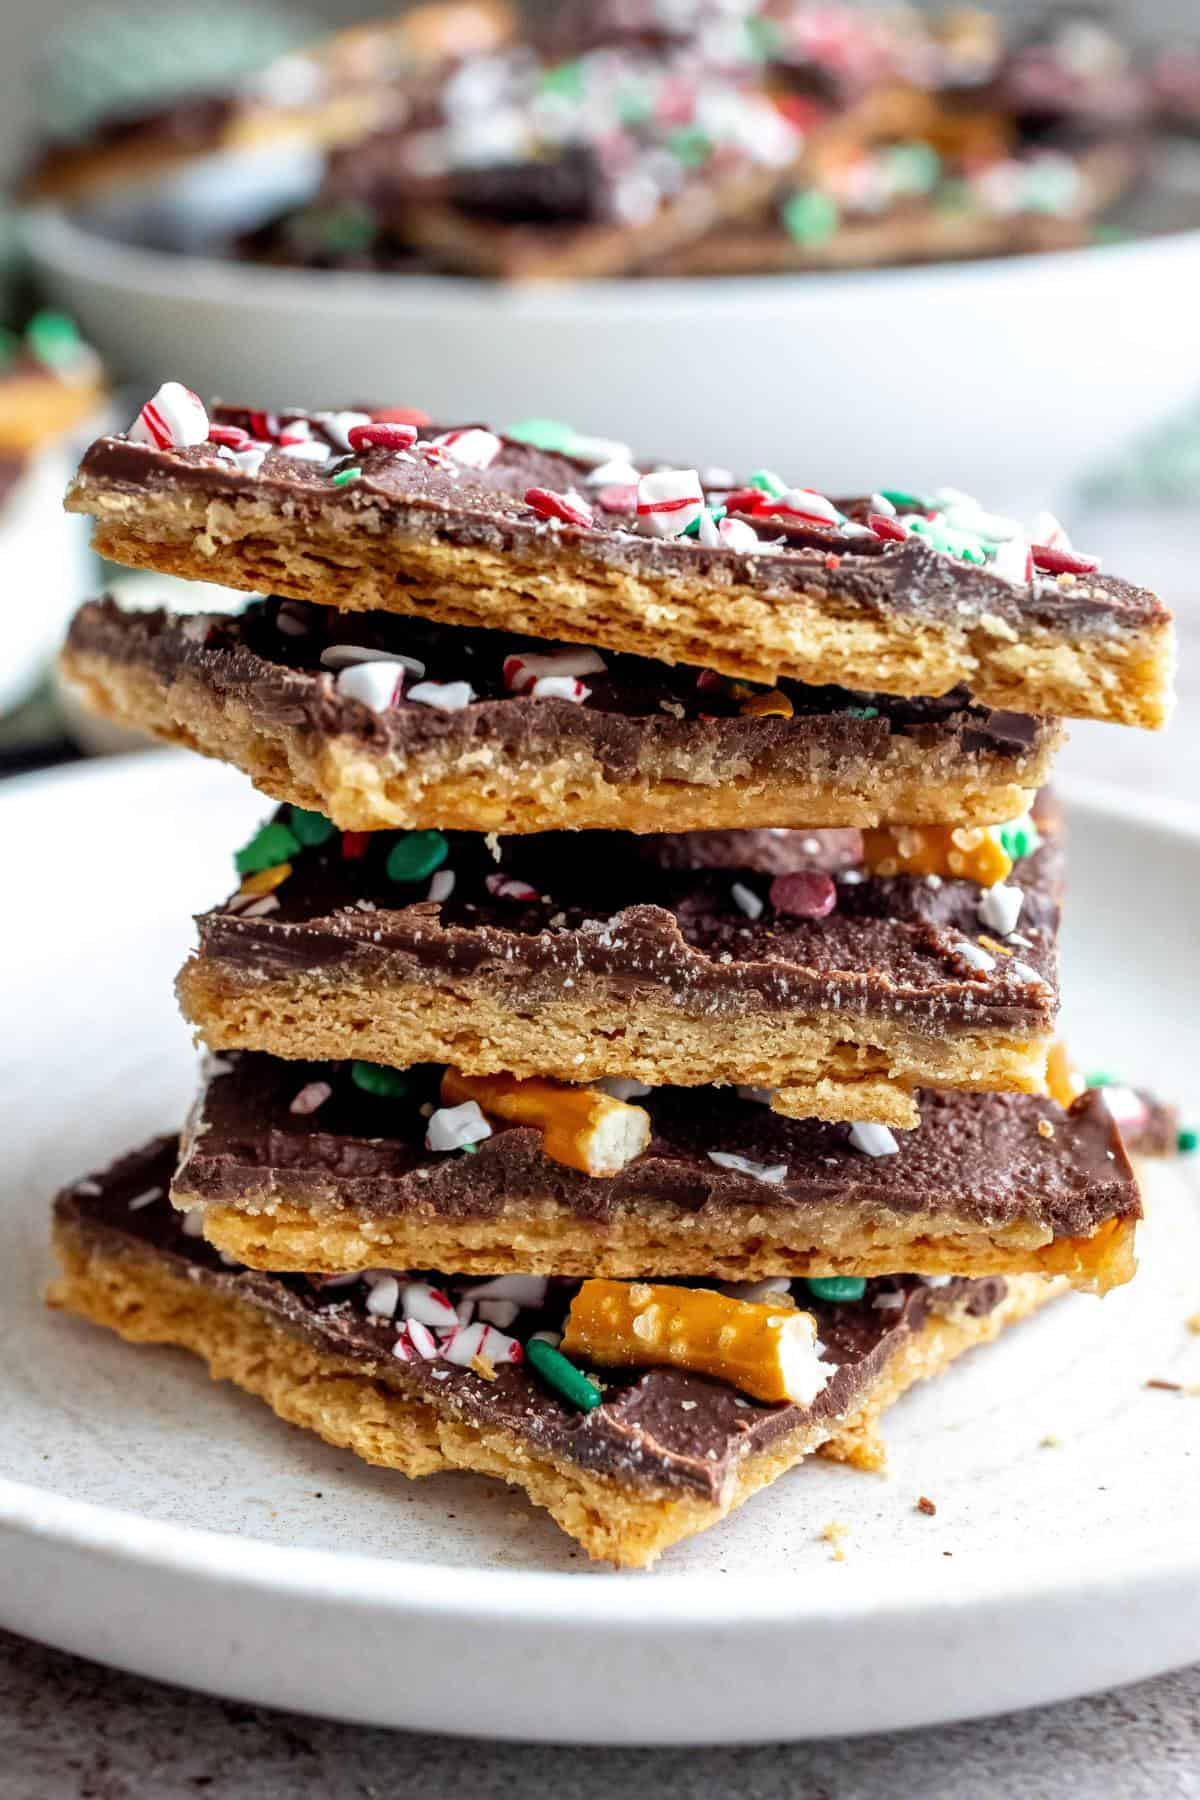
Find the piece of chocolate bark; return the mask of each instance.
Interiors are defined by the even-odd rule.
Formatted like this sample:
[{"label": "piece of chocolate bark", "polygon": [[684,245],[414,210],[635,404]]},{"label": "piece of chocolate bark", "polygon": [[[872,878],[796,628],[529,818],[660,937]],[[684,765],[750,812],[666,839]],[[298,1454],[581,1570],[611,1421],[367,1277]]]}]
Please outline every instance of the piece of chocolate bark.
[{"label": "piece of chocolate bark", "polygon": [[257,1268],[342,1270],[424,1260],[460,1270],[636,1277],[651,1263],[661,1274],[745,1280],[774,1276],[874,1276],[901,1266],[921,1274],[1061,1273],[1080,1286],[1105,1289],[1130,1278],[1139,1194],[1116,1126],[1098,1095],[1086,1094],[1069,1109],[1029,1095],[923,1094],[921,1125],[910,1133],[786,1118],[733,1089],[662,1088],[620,1099],[537,1083],[478,1083],[427,1065],[400,1074],[371,1065],[282,1061],[250,1052],[214,1060],[185,1132],[171,1191],[175,1206],[196,1212],[211,1243]]},{"label": "piece of chocolate bark", "polygon": [[476,1074],[543,1075],[570,1082],[625,1076],[657,1086],[750,1083],[773,1090],[775,1107],[791,1115],[915,1125],[918,1086],[1041,1092],[1056,1011],[1061,850],[1032,823],[958,831],[942,826],[860,834],[760,831],[649,837],[591,832],[491,839],[468,833],[338,833],[320,816],[285,807],[237,855],[243,886],[227,903],[199,917],[199,947],[178,976],[180,1004],[211,1049],[254,1049],[285,1057],[365,1058],[398,1067],[433,1060]]},{"label": "piece of chocolate bark", "polygon": [[[312,1430],[326,1441],[411,1476],[469,1468],[518,1486],[594,1557],[644,1567],[673,1543],[715,1524],[756,1491],[815,1450],[872,1469],[882,1464],[877,1417],[903,1391],[1046,1302],[1066,1284],[1032,1276],[927,1282],[905,1275],[866,1283],[856,1301],[825,1300],[805,1284],[768,1290],[770,1306],[748,1305],[775,1331],[808,1321],[807,1399],[767,1403],[725,1380],[668,1362],[640,1368],[563,1357],[553,1342],[576,1315],[577,1285],[536,1281],[476,1284],[400,1270],[340,1281],[239,1270],[196,1236],[164,1197],[175,1159],[174,1139],[164,1138],[58,1196],[53,1237],[62,1269],[48,1299],[136,1342],[179,1345],[203,1357],[212,1373],[264,1399],[281,1418]],[[630,1285],[627,1298],[650,1339],[667,1308],[684,1318],[730,1306],[720,1293],[646,1283]]]},{"label": "piece of chocolate bark", "polygon": [[386,411],[275,415],[222,406],[210,418],[194,395],[170,382],[141,411],[129,435],[101,437],[87,452],[67,496],[67,509],[95,515],[94,547],[114,561],[352,610],[385,610],[612,649],[769,683],[781,678],[910,696],[940,696],[964,684],[980,705],[1157,727],[1168,714],[1174,645],[1170,612],[1148,591],[1097,572],[1097,560],[1072,549],[1058,522],[1043,514],[1031,530],[986,511],[956,489],[925,496],[892,489],[840,504],[760,470],[743,486],[728,471],[636,466],[627,448],[538,420],[513,438],[474,425],[440,431]]},{"label": "piece of chocolate bark", "polygon": [[82,606],[70,628],[61,666],[97,713],[236,765],[273,798],[320,811],[346,831],[428,826],[509,833],[603,827],[640,832],[770,825],[986,824],[1022,813],[1047,775],[1062,732],[1058,722],[976,708],[963,693],[928,702],[805,688],[791,681],[770,692],[686,666],[377,614],[344,614],[298,602],[252,603],[240,617],[126,611],[106,599]]}]

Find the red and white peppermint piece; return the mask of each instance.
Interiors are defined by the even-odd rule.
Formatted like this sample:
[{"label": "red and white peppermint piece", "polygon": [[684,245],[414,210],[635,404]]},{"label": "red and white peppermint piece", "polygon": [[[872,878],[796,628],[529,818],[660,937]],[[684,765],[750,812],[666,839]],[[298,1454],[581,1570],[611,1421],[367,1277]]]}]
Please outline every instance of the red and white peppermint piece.
[{"label": "red and white peppermint piece", "polygon": [[374,448],[396,451],[406,450],[416,442],[418,433],[415,425],[401,422],[381,423],[373,421],[367,424],[354,426],[347,433],[350,449],[356,452]]},{"label": "red and white peppermint piece", "polygon": [[603,475],[601,471],[606,467],[617,466],[630,467],[632,454],[631,446],[619,441],[573,434],[566,448],[566,454],[575,460],[585,463],[592,472],[588,477],[589,482],[595,480],[636,479],[636,471],[630,476]]},{"label": "red and white peppermint piece", "polygon": [[320,660],[324,668],[338,670],[366,663],[388,663],[398,665],[417,677],[424,676],[426,666],[418,659],[402,654],[358,645],[337,643],[328,646],[322,651]]},{"label": "red and white peppermint piece", "polygon": [[428,1326],[416,1318],[409,1318],[406,1322],[405,1330],[413,1349],[422,1360],[437,1360],[438,1352],[437,1342]]},{"label": "red and white peppermint piece", "polygon": [[392,1353],[395,1358],[403,1362],[410,1362],[412,1358],[412,1348],[407,1329],[402,1329],[393,1342]]},{"label": "red and white peppermint piece", "polygon": [[752,550],[760,546],[761,541],[756,530],[744,520],[726,517],[717,524],[717,535],[721,547],[743,552]]},{"label": "red and white peppermint piece", "polygon": [[873,534],[882,541],[906,541],[909,534],[895,515],[888,515],[872,512],[868,514],[867,524]]},{"label": "red and white peppermint piece", "polygon": [[823,918],[835,909],[837,898],[836,887],[828,874],[820,871],[797,871],[777,877],[772,883],[769,892],[770,902],[777,912],[784,915],[805,918]]},{"label": "red and white peppermint piece", "polygon": [[534,1309],[539,1308],[544,1304],[549,1284],[547,1276],[515,1274],[495,1277],[472,1285],[465,1290],[467,1297],[481,1301],[500,1299],[516,1303],[519,1307]]},{"label": "red and white peppermint piece", "polygon": [[450,1300],[442,1291],[425,1282],[411,1282],[404,1285],[400,1299],[405,1320],[410,1324],[414,1321],[425,1327],[442,1328],[454,1328],[457,1323],[457,1316]]},{"label": "red and white peppermint piece", "polygon": [[667,538],[680,536],[690,525],[699,519],[704,507],[704,496],[696,470],[667,469],[654,471],[641,477],[638,484],[636,509],[639,526],[646,534]]},{"label": "red and white peppermint piece", "polygon": [[441,434],[432,441],[434,445],[443,449],[461,466],[481,471],[487,469],[499,454],[502,447],[500,438],[488,430],[478,427],[463,427]]},{"label": "red and white peppermint piece", "polygon": [[583,528],[591,526],[593,519],[590,507],[577,495],[560,493],[541,487],[532,487],[526,490],[523,499],[542,519],[553,520]]},{"label": "red and white peppermint piece", "polygon": [[130,441],[148,444],[158,449],[190,447],[206,443],[209,439],[210,425],[206,409],[197,395],[177,382],[168,382],[161,385],[153,397],[143,405],[128,433]]},{"label": "red and white peppermint piece", "polygon": [[837,526],[840,520],[839,512],[826,497],[813,490],[805,489],[790,489],[783,494],[768,501],[762,510],[768,512],[819,526]]},{"label": "red and white peppermint piece", "polygon": [[1018,586],[1025,585],[1032,580],[1034,568],[1033,558],[1029,547],[1022,538],[1014,538],[997,544],[993,557],[987,565],[990,572]]},{"label": "red and white peppermint piece", "polygon": [[249,421],[249,430],[256,439],[272,442],[278,438],[280,428],[279,418],[273,413],[262,411],[252,411],[247,414]]},{"label": "red and white peppermint piece", "polygon": [[474,690],[467,681],[444,683],[424,681],[412,687],[406,696],[410,701],[446,712],[456,712],[470,705],[476,697]]},{"label": "red and white peppermint piece", "polygon": [[476,1357],[481,1357],[494,1365],[520,1363],[523,1359],[523,1349],[519,1342],[491,1325],[479,1320],[456,1331],[452,1337],[441,1346],[441,1359],[455,1366],[469,1367]]},{"label": "red and white peppermint piece", "polygon": [[210,423],[208,438],[210,442],[237,451],[247,448],[252,442],[250,433],[241,427],[216,423]]},{"label": "red and white peppermint piece", "polygon": [[329,445],[316,438],[300,438],[289,440],[281,437],[278,444],[279,453],[293,460],[321,464],[331,460],[333,453]]},{"label": "red and white peppermint piece", "polygon": [[319,1109],[332,1095],[332,1088],[329,1083],[317,1081],[308,1083],[299,1090],[289,1106],[289,1112],[294,1115],[307,1116]]},{"label": "red and white peppermint piece", "polygon": [[370,1316],[390,1318],[394,1317],[400,1302],[400,1287],[396,1277],[389,1275],[385,1275],[371,1282],[366,1302],[366,1311]]},{"label": "red and white peppermint piece", "polygon": [[316,425],[334,445],[344,452],[349,452],[352,447],[349,434],[354,428],[372,423],[370,415],[359,411],[318,412],[311,416],[311,423]]},{"label": "red and white peppermint piece", "polygon": [[493,1129],[474,1100],[451,1107],[438,1108],[428,1120],[425,1142],[426,1149],[436,1153],[448,1153],[491,1136]]},{"label": "red and white peppermint piece", "polygon": [[1044,573],[1081,575],[1095,573],[1099,568],[1101,559],[1097,556],[1036,543],[1032,547],[1032,561],[1036,568]]},{"label": "red and white peppermint piece", "polygon": [[603,511],[615,514],[633,514],[637,508],[638,492],[636,482],[615,484],[601,488],[595,497],[596,503]]},{"label": "red and white peppermint piece", "polygon": [[491,873],[485,879],[486,889],[491,896],[522,902],[536,901],[539,897],[538,890],[526,882],[517,878],[498,873]]},{"label": "red and white peppermint piece", "polygon": [[479,1303],[478,1312],[480,1320],[503,1330],[512,1325],[519,1315],[521,1309],[515,1302],[507,1300],[484,1300]]},{"label": "red and white peppermint piece", "polygon": [[1048,511],[1041,511],[1035,517],[1030,532],[1031,541],[1035,544],[1062,551],[1071,551],[1073,546],[1066,530],[1056,517]]},{"label": "red and white peppermint piece", "polygon": [[754,487],[747,486],[742,488],[734,488],[725,495],[724,504],[728,513],[744,513],[755,514],[769,509],[771,502],[765,491]]},{"label": "red and white peppermint piece", "polygon": [[506,688],[514,694],[532,691],[540,680],[547,678],[573,678],[607,671],[603,657],[593,650],[584,648],[572,649],[550,654],[515,654],[506,658],[503,665],[503,678]]},{"label": "red and white peppermint piece", "polygon": [[535,681],[530,692],[530,697],[536,699],[563,699],[580,705],[590,696],[591,690],[581,681],[573,677],[559,676],[544,676]]},{"label": "red and white peppermint piece", "polygon": [[369,416],[374,424],[399,424],[412,425],[419,430],[431,424],[430,415],[420,409],[408,407],[374,408]]},{"label": "red and white peppermint piece", "polygon": [[342,669],[336,678],[336,687],[341,696],[357,700],[377,713],[396,707],[402,697],[406,672],[404,668],[391,661],[362,662]]},{"label": "red and white peppermint piece", "polygon": [[635,490],[641,473],[626,457],[603,462],[590,469],[585,479],[588,486],[602,488],[614,486],[629,487]]}]

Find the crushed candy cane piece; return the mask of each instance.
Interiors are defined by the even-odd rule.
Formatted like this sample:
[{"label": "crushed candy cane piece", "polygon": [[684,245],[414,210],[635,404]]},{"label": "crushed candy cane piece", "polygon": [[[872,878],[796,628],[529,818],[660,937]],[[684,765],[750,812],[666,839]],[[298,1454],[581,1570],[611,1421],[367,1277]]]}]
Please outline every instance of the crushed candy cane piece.
[{"label": "crushed candy cane piece", "polygon": [[1019,886],[997,883],[982,893],[977,904],[977,913],[981,923],[1001,937],[1006,937],[1016,928],[1024,903],[1024,892]]},{"label": "crushed candy cane piece", "polygon": [[425,1282],[411,1282],[404,1285],[400,1298],[400,1302],[406,1322],[433,1328],[454,1328],[457,1324],[457,1316],[454,1308],[447,1296],[440,1290]]},{"label": "crushed candy cane piece", "polygon": [[760,547],[761,540],[757,531],[743,519],[725,517],[720,520],[717,526],[717,536],[719,544],[726,549],[743,552]]},{"label": "crushed candy cane piece", "polygon": [[444,450],[460,465],[478,471],[486,470],[500,453],[502,446],[501,439],[493,433],[481,427],[463,427],[441,434],[432,440],[435,445]]},{"label": "crushed candy cane piece", "polygon": [[344,697],[356,700],[377,713],[396,706],[403,694],[406,670],[403,666],[389,661],[373,661],[353,664],[340,670],[336,677],[336,689]]},{"label": "crushed candy cane piece", "polygon": [[618,488],[633,490],[636,499],[636,487],[641,474],[631,461],[618,458],[598,465],[590,469],[585,478],[585,485],[604,489]]},{"label": "crushed candy cane piece", "polygon": [[850,1125],[849,1142],[854,1149],[870,1157],[898,1154],[899,1145],[895,1136],[889,1128],[877,1123],[860,1121]]},{"label": "crushed candy cane piece", "polygon": [[418,678],[425,674],[425,665],[417,659],[398,653],[374,649],[361,645],[335,643],[322,650],[320,660],[323,667],[335,671],[364,664],[392,664],[399,665]]},{"label": "crushed candy cane piece", "polygon": [[356,452],[377,448],[395,451],[406,450],[417,440],[418,432],[415,425],[401,422],[372,422],[354,426],[347,433],[349,448]]},{"label": "crushed candy cane piece", "polygon": [[492,1278],[472,1285],[465,1290],[465,1297],[475,1300],[502,1300],[515,1303],[520,1308],[539,1309],[545,1302],[549,1284],[548,1276],[541,1275],[511,1274]]},{"label": "crushed candy cane piece", "polygon": [[352,449],[349,432],[358,427],[373,423],[368,413],[356,411],[316,412],[310,421],[317,425],[338,448],[347,453]]},{"label": "crushed candy cane piece", "polygon": [[663,469],[644,475],[638,481],[636,513],[641,529],[648,534],[661,537],[678,537],[692,524],[699,519],[704,508],[704,496],[697,471],[693,469]]},{"label": "crushed candy cane piece", "polygon": [[429,1327],[421,1320],[415,1317],[408,1317],[406,1321],[405,1332],[415,1352],[423,1360],[432,1361],[438,1358],[438,1343]]},{"label": "crushed candy cane piece", "polygon": [[580,705],[590,697],[591,690],[581,681],[573,677],[545,676],[535,681],[529,695],[535,699],[562,699]]},{"label": "crushed candy cane piece", "polygon": [[539,897],[537,889],[526,882],[517,878],[499,873],[491,873],[485,877],[485,886],[489,894],[495,897],[524,902],[536,901]]},{"label": "crushed candy cane piece", "polygon": [[653,1090],[650,1085],[635,1078],[619,1076],[607,1076],[598,1079],[590,1084],[594,1090],[605,1093],[611,1098],[624,1102],[650,1094]]},{"label": "crushed candy cane piece", "polygon": [[578,496],[560,493],[541,487],[531,487],[525,491],[523,498],[539,517],[583,528],[589,527],[594,523],[590,507]]},{"label": "crushed candy cane piece", "polygon": [[410,688],[406,696],[409,701],[428,706],[444,712],[456,712],[464,709],[474,701],[476,696],[470,684],[465,681],[442,683],[423,681]]},{"label": "crushed candy cane piece", "polygon": [[958,954],[971,968],[984,973],[994,970],[996,966],[995,958],[971,940],[965,938],[954,947]]},{"label": "crushed candy cane piece", "polygon": [[303,1086],[297,1093],[290,1104],[289,1111],[292,1115],[306,1116],[315,1112],[331,1097],[333,1089],[328,1082],[314,1081]]},{"label": "crushed candy cane piece", "polygon": [[366,1310],[371,1316],[393,1318],[400,1303],[400,1284],[394,1276],[387,1275],[372,1283],[366,1301]]},{"label": "crushed candy cane piece", "polygon": [[752,921],[761,917],[764,909],[764,903],[760,896],[742,882],[734,882],[731,887],[731,897],[744,915]]},{"label": "crushed candy cane piece", "polygon": [[328,445],[317,439],[305,439],[292,442],[280,441],[278,448],[280,454],[294,460],[322,464],[330,460],[333,453]]},{"label": "crushed candy cane piece", "polygon": [[577,461],[585,463],[593,470],[612,465],[631,466],[632,449],[630,445],[618,441],[572,433],[565,447],[565,454]]},{"label": "crushed candy cane piece", "polygon": [[493,1365],[516,1364],[523,1360],[523,1348],[517,1340],[485,1322],[478,1321],[457,1330],[440,1348],[441,1359],[455,1366],[470,1367],[478,1357]]},{"label": "crushed candy cane piece", "polygon": [[474,1144],[492,1135],[492,1128],[475,1100],[466,1100],[460,1104],[441,1107],[429,1119],[424,1146],[433,1153],[444,1153],[460,1149],[466,1144]]},{"label": "crushed candy cane piece", "polygon": [[787,1164],[766,1165],[736,1153],[710,1150],[707,1154],[709,1160],[720,1167],[749,1176],[768,1185],[778,1185],[786,1179],[788,1171]]},{"label": "crushed candy cane piece", "polygon": [[170,381],[161,385],[153,397],[143,405],[128,432],[130,441],[146,444],[158,449],[193,447],[209,441],[210,425],[204,404],[196,394],[178,382]]},{"label": "crushed candy cane piece", "polygon": [[538,682],[546,678],[576,678],[589,674],[606,672],[606,663],[595,650],[580,648],[549,654],[515,654],[506,658],[503,665],[503,678],[505,686],[513,693],[522,693],[535,689]]}]

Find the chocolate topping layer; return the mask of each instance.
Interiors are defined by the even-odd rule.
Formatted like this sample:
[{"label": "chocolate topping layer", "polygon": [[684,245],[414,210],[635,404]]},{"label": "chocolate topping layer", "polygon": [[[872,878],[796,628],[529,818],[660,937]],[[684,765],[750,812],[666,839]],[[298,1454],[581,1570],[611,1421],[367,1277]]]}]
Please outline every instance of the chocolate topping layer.
[{"label": "chocolate topping layer", "polygon": [[[715,744],[721,757],[772,755],[783,766],[806,763],[817,747],[833,764],[884,757],[892,737],[903,736],[932,749],[951,743],[963,754],[1015,760],[1052,746],[1058,730],[1052,721],[973,705],[961,689],[938,700],[910,700],[779,682],[794,710],[791,718],[742,716],[747,687],[681,664],[673,667],[633,655],[604,652],[605,671],[584,677],[589,693],[583,702],[514,694],[505,687],[503,671],[508,657],[551,653],[562,646],[502,632],[466,629],[381,613],[344,614],[297,602],[254,602],[239,616],[130,613],[106,598],[83,606],[73,619],[67,642],[78,651],[148,668],[164,683],[190,673],[215,690],[242,700],[267,723],[297,726],[326,736],[347,735],[371,748],[411,757],[434,747],[496,743],[513,755],[553,755],[583,742],[599,758],[610,781],[633,778],[646,740],[681,749],[699,738]],[[462,711],[447,712],[403,698],[381,713],[341,694],[319,658],[329,644],[346,644],[408,655],[425,664],[425,679],[441,683],[466,679],[479,697]]]},{"label": "chocolate topping layer", "polygon": [[[580,976],[596,978],[630,996],[667,992],[689,1011],[711,1013],[752,1008],[888,1015],[943,1034],[959,1031],[1046,1032],[1055,1018],[1061,855],[1052,839],[1018,862],[1008,880],[1025,894],[1017,930],[1000,956],[979,947],[981,888],[961,879],[865,876],[859,868],[841,872],[835,911],[820,919],[799,918],[775,910],[765,879],[743,864],[744,885],[764,904],[761,916],[751,921],[732,894],[739,870],[671,868],[678,855],[670,841],[600,832],[539,834],[493,840],[471,833],[445,833],[455,889],[445,902],[425,900],[426,883],[398,883],[387,875],[389,854],[405,833],[375,832],[362,841],[337,838],[297,853],[269,913],[245,912],[240,896],[198,919],[201,956],[219,958],[265,980],[349,964],[376,977],[436,980],[440,971],[487,980],[520,981],[523,1001],[550,1000]],[[537,890],[532,901],[488,893],[487,877],[513,876]],[[790,834],[800,851],[810,834]]]},{"label": "chocolate topping layer", "polygon": [[[824,1360],[837,1366],[824,1390],[809,1407],[757,1404],[717,1381],[675,1369],[653,1369],[635,1377],[603,1372],[604,1402],[589,1414],[578,1413],[550,1392],[523,1365],[501,1365],[493,1381],[446,1363],[400,1362],[391,1353],[396,1324],[367,1315],[362,1285],[322,1289],[305,1277],[230,1269],[203,1240],[185,1234],[183,1217],[163,1199],[129,1208],[155,1187],[165,1193],[174,1163],[174,1139],[163,1138],[115,1164],[107,1173],[63,1191],[55,1202],[56,1223],[108,1254],[145,1256],[267,1315],[272,1322],[328,1354],[363,1363],[363,1374],[480,1427],[513,1432],[539,1454],[563,1458],[627,1486],[692,1491],[716,1502],[738,1463],[810,1420],[838,1420],[857,1406],[904,1337],[920,1330],[931,1313],[964,1309],[981,1317],[1001,1303],[1007,1289],[1003,1279],[956,1280],[934,1287],[907,1275],[871,1280],[861,1302],[836,1304],[815,1300],[801,1286],[802,1304],[816,1315]],[[554,1285],[536,1329],[562,1315],[574,1284]],[[901,1304],[878,1307],[877,1298],[899,1294]]]},{"label": "chocolate topping layer", "polygon": [[[1042,578],[1021,586],[935,550],[919,537],[888,543],[871,534],[755,518],[764,541],[749,552],[701,545],[697,538],[651,538],[632,532],[632,511],[607,512],[597,504],[590,527],[543,522],[522,497],[530,487],[587,492],[588,463],[502,436],[499,455],[485,471],[469,469],[410,452],[370,449],[347,457],[340,443],[327,463],[300,462],[273,445],[255,475],[248,474],[213,444],[161,451],[118,435],[101,437],[87,450],[68,496],[68,506],[86,512],[92,485],[129,495],[185,487],[231,502],[252,500],[300,520],[335,517],[358,536],[370,514],[374,531],[456,547],[539,558],[569,551],[609,570],[668,581],[675,576],[708,581],[717,590],[735,582],[752,584],[762,596],[830,598],[880,616],[898,613],[937,619],[993,618],[1015,628],[1036,626],[1105,633],[1167,620],[1169,612],[1151,592],[1109,576]],[[213,420],[257,433],[264,416],[239,407],[215,406]],[[864,498],[839,503],[853,521],[867,514],[871,502]],[[285,415],[305,418],[317,439],[333,443],[317,415]],[[334,476],[351,465],[362,472],[350,483],[334,485]]]},{"label": "chocolate topping layer", "polygon": [[[636,1201],[661,1200],[685,1215],[727,1213],[736,1208],[841,1206],[949,1217],[991,1230],[1031,1218],[1061,1237],[1086,1237],[1108,1218],[1140,1216],[1137,1187],[1116,1126],[1096,1091],[1080,1096],[1068,1114],[1053,1101],[1015,1094],[922,1093],[920,1127],[896,1135],[897,1153],[871,1157],[854,1148],[848,1125],[784,1117],[728,1088],[662,1088],[634,1102],[650,1113],[653,1134],[648,1149],[615,1177],[591,1178],[545,1157],[539,1131],[492,1120],[493,1133],[471,1155],[431,1153],[424,1148],[426,1121],[420,1105],[438,1102],[439,1069],[413,1070],[409,1096],[382,1098],[359,1089],[345,1064],[291,1062],[243,1051],[218,1059],[186,1132],[179,1181],[187,1199],[234,1207],[285,1185],[290,1202],[335,1186],[346,1208],[368,1215],[434,1214],[449,1218],[493,1218],[510,1202],[552,1202],[585,1219],[608,1222]],[[785,1177],[768,1186],[752,1175],[712,1163],[711,1152],[731,1152],[764,1166],[784,1165]],[[314,1113],[299,1116],[289,1110],[295,1095],[316,1080],[330,1085],[333,1093]]]}]

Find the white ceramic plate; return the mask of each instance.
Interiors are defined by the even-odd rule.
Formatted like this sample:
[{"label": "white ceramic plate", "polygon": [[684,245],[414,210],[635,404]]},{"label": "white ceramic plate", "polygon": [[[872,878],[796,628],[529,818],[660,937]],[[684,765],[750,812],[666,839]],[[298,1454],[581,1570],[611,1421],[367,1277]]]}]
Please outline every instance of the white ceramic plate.
[{"label": "white ceramic plate", "polygon": [[[924,1724],[1040,1702],[1139,1677],[1200,1657],[1200,1400],[1144,1387],[1148,1378],[1200,1383],[1200,1341],[1184,1324],[1200,1307],[1200,1212],[1178,1166],[1157,1170],[1139,1279],[1104,1302],[1073,1297],[900,1404],[889,1423],[893,1470],[886,1481],[815,1463],[797,1471],[648,1576],[589,1568],[546,1519],[493,1483],[455,1476],[411,1484],[318,1444],[227,1387],[215,1387],[182,1352],[132,1349],[82,1323],[42,1311],[48,1199],[56,1186],[179,1118],[191,1084],[191,1054],[169,986],[190,939],[189,913],[224,892],[230,852],[265,804],[225,769],[168,754],[36,778],[0,791],[6,878],[0,890],[6,1034],[0,1096],[0,1417],[0,1624],[117,1665],[242,1698],[389,1724],[465,1733],[611,1743],[773,1739]],[[1066,942],[1072,1038],[1083,1056],[1200,1101],[1200,1001],[1193,900],[1200,883],[1200,822],[1153,818],[1146,806],[1087,797],[1073,807],[1075,908]],[[846,1526],[844,1562],[835,1562],[821,1531],[834,1520]],[[936,1500],[935,1519],[914,1510],[922,1493]]]},{"label": "white ceramic plate", "polygon": [[[443,419],[487,419],[504,424],[544,413],[655,453],[747,470],[767,465],[832,493],[952,484],[1003,505],[1045,506],[1093,464],[1175,409],[1200,380],[1194,297],[1200,278],[1200,230],[1083,251],[920,268],[731,279],[614,281],[509,288],[467,279],[260,268],[200,254],[184,256],[123,241],[49,209],[32,222],[31,247],[40,276],[117,367],[153,383],[171,374],[204,393],[280,406],[295,403],[298,369],[306,398],[333,407],[357,400],[417,403]],[[1158,175],[1136,217],[1197,220],[1196,152],[1180,151]],[[230,192],[211,172],[202,218]],[[137,220],[143,243],[163,236],[158,216]],[[183,220],[196,217],[195,171]],[[244,167],[231,186],[244,206]]]}]

